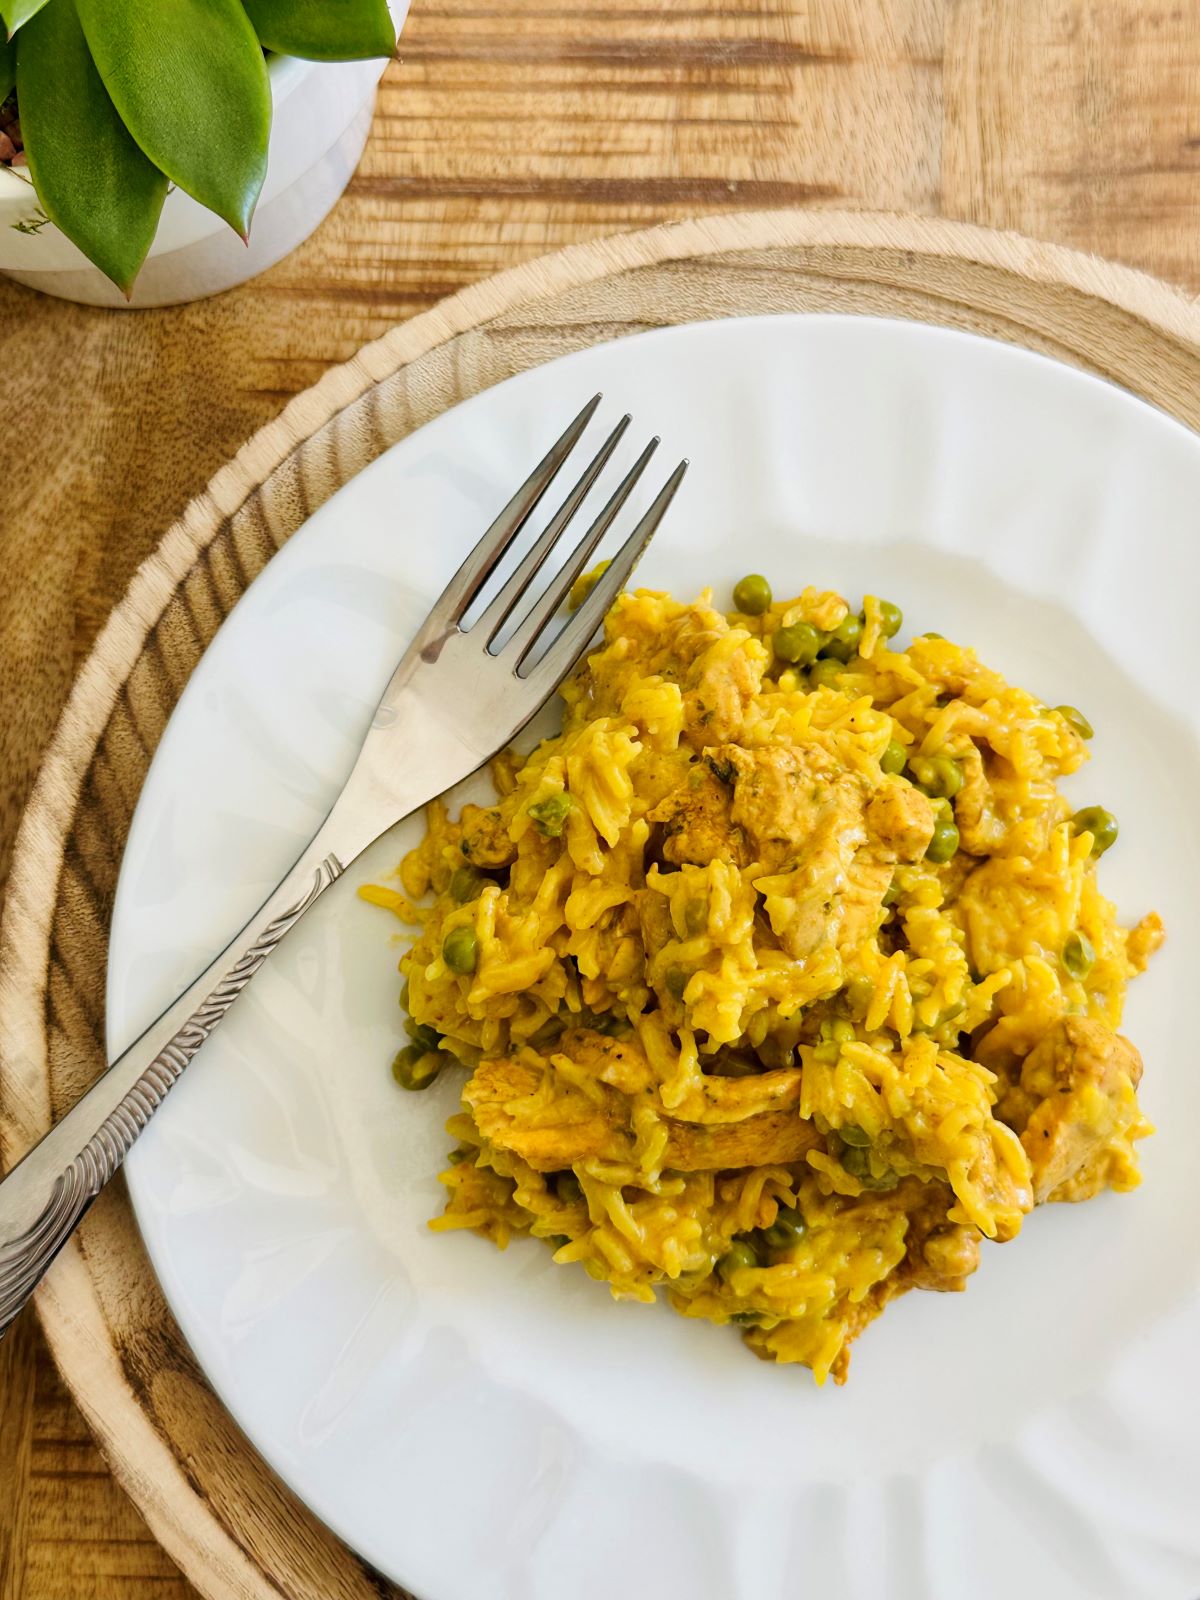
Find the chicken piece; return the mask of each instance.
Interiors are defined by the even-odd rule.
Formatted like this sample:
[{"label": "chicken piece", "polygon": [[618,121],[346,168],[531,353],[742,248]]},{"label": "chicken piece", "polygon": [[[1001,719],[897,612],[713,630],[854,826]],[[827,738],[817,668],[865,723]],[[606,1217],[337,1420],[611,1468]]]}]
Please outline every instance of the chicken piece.
[{"label": "chicken piece", "polygon": [[898,1270],[912,1287],[945,1292],[962,1292],[966,1286],[966,1279],[978,1268],[981,1236],[978,1229],[969,1224],[948,1222],[947,1214],[954,1204],[954,1193],[945,1185],[931,1182],[910,1215],[906,1241],[906,1259]]},{"label": "chicken piece", "polygon": [[564,1056],[590,1076],[628,1096],[651,1090],[656,1081],[649,1061],[636,1036],[613,1037],[586,1026],[576,1026],[564,1032],[552,1050],[545,1052],[552,1065],[555,1058]]},{"label": "chicken piece", "polygon": [[1032,1168],[1036,1201],[1084,1197],[1072,1183],[1086,1167],[1096,1170],[1105,1148],[1126,1139],[1141,1119],[1135,1091],[1143,1073],[1141,1057],[1133,1045],[1102,1022],[1082,1016],[1067,1016],[1055,1023],[1025,1060],[1021,1074],[1021,1087],[1035,1104],[1020,1138]]},{"label": "chicken piece", "polygon": [[837,915],[836,930],[831,940],[838,948],[857,946],[870,937],[880,923],[884,900],[894,875],[894,861],[878,859],[870,850],[860,850],[853,856],[847,869],[835,905]]},{"label": "chicken piece", "polygon": [[803,860],[794,871],[757,878],[755,886],[763,896],[763,907],[772,929],[786,953],[795,960],[804,961],[823,945],[839,945],[841,928],[840,899],[853,858],[853,849],[827,836],[818,841],[810,840]]},{"label": "chicken piece", "polygon": [[514,1152],[539,1171],[554,1171],[588,1159],[627,1160],[634,1146],[621,1096],[617,1090],[603,1090],[595,1100],[553,1073],[548,1067],[512,1058],[484,1058],[463,1089],[463,1103],[473,1115],[478,1131],[493,1144]]},{"label": "chicken piece", "polygon": [[473,865],[487,871],[510,866],[516,858],[517,850],[508,833],[508,824],[500,810],[469,804],[462,808],[460,850],[465,859]]},{"label": "chicken piece", "polygon": [[739,640],[731,640],[729,635],[712,634],[712,648],[698,653],[687,672],[683,687],[683,714],[685,738],[697,751],[713,743],[736,739],[742,729],[747,709],[760,689],[767,655],[761,644],[743,634]]},{"label": "chicken piece", "polygon": [[933,833],[935,817],[931,802],[921,791],[899,778],[891,777],[874,792],[866,806],[865,823],[870,837],[866,848],[857,850],[840,899],[841,920],[838,941],[840,946],[855,945],[870,937],[880,922],[885,897],[893,879],[896,863],[919,861],[924,855]]},{"label": "chicken piece", "polygon": [[968,1224],[945,1223],[932,1231],[924,1240],[919,1261],[914,1259],[910,1276],[914,1287],[944,1292],[963,1292],[966,1287],[966,1280],[979,1266],[981,1236],[978,1229]]},{"label": "chicken piece", "polygon": [[[802,1074],[794,1066],[735,1078],[714,1073],[699,1076],[696,1088],[671,1109],[673,1118],[681,1122],[734,1123],[764,1111],[791,1111],[799,1108]],[[656,1090],[655,1073],[636,1035],[613,1038],[588,1027],[576,1027],[564,1033],[552,1051],[545,1052],[549,1066],[565,1056],[573,1067],[628,1096]]]},{"label": "chicken piece", "polygon": [[732,823],[742,826],[753,843],[754,859],[770,871],[781,871],[794,864],[810,839],[824,823],[826,831],[844,835],[851,846],[863,837],[861,788],[851,779],[838,773],[829,755],[812,747],[770,746],[751,750],[727,743],[704,752],[716,773],[728,773],[733,786]]},{"label": "chicken piece", "polygon": [[648,820],[664,824],[664,858],[677,864],[727,859],[742,867],[753,861],[775,871],[792,864],[819,823],[835,811],[837,824],[860,803],[851,782],[838,778],[827,755],[782,745],[750,750],[728,743],[704,749],[704,763],[691,767],[687,779],[650,813]]},{"label": "chicken piece", "polygon": [[1131,1136],[1117,1138],[1102,1146],[1067,1179],[1056,1188],[1048,1198],[1055,1202],[1078,1202],[1093,1198],[1109,1187],[1121,1193],[1136,1187],[1141,1181],[1133,1139],[1148,1131],[1148,1127],[1132,1130]]},{"label": "chicken piece", "polygon": [[868,830],[886,855],[896,861],[915,862],[922,858],[931,840],[934,827],[934,811],[929,799],[922,792],[900,778],[891,776],[873,795],[866,808],[866,823]]},{"label": "chicken piece", "polygon": [[869,936],[882,920],[884,899],[893,875],[893,864],[878,860],[868,848],[855,848],[865,836],[859,827],[848,825],[844,813],[834,810],[823,818],[800,850],[794,870],[757,879],[756,886],[764,895],[764,908],[782,947],[795,959],[803,960],[824,944],[839,948],[856,945]]},{"label": "chicken piece", "polygon": [[679,1121],[711,1124],[739,1122],[769,1110],[797,1111],[800,1103],[802,1075],[800,1068],[780,1068],[736,1078],[715,1074],[702,1076],[698,1086],[672,1107],[673,1116]]},{"label": "chicken piece", "polygon": [[[861,942],[878,926],[895,859],[889,848],[869,839],[866,821],[866,788],[859,779],[838,770],[831,757],[816,747],[771,746],[752,750],[724,744],[705,751],[705,758],[719,778],[727,775],[734,791],[729,819],[748,836],[751,859],[766,870],[758,883],[773,930],[789,954],[802,960],[824,943],[840,947]],[[887,822],[896,822],[895,815],[881,810]]]},{"label": "chicken piece", "polygon": [[718,859],[728,860],[742,868],[751,860],[744,831],[734,824],[730,816],[732,797],[729,787],[718,778],[707,763],[698,763],[690,768],[683,782],[669,793],[648,815],[648,821],[663,827],[662,854],[665,860],[677,865],[688,863],[703,865]]},{"label": "chicken piece", "polygon": [[1006,822],[995,812],[990,782],[987,777],[982,754],[973,741],[964,752],[957,756],[963,775],[963,783],[954,803],[955,819],[963,849],[972,855],[987,856],[996,851],[1004,841],[1008,830]]},{"label": "chicken piece", "polygon": [[772,1111],[761,1113],[732,1124],[690,1124],[667,1119],[668,1135],[667,1148],[662,1164],[667,1169],[681,1171],[704,1171],[787,1164],[802,1161],[808,1152],[821,1143],[821,1137],[813,1125],[793,1112]]},{"label": "chicken piece", "polygon": [[741,823],[751,840],[754,860],[790,881],[766,887],[773,928],[790,954],[801,960],[825,942],[840,948],[859,944],[876,930],[897,859],[920,859],[933,833],[933,813],[927,797],[907,783],[890,779],[871,796],[862,780],[837,769],[831,758],[819,749],[780,746],[749,750],[726,745],[705,753],[718,769],[732,768],[734,779],[733,823]]},{"label": "chicken piece", "polygon": [[872,1286],[860,1300],[847,1302],[844,1311],[844,1341],[828,1370],[836,1385],[843,1386],[848,1379],[853,1343],[870,1323],[882,1314],[888,1303],[904,1290],[906,1286],[898,1283],[894,1273]]},{"label": "chicken piece", "polygon": [[[463,1099],[483,1137],[496,1147],[510,1150],[539,1172],[555,1171],[591,1160],[620,1163],[633,1161],[636,1143],[628,1121],[628,1104],[621,1092],[604,1087],[596,1100],[568,1082],[550,1066],[502,1058],[483,1060],[464,1088]],[[800,1119],[795,1110],[773,1110],[732,1122],[698,1124],[663,1118],[668,1141],[661,1166],[683,1172],[798,1162],[821,1141],[813,1125]]]}]

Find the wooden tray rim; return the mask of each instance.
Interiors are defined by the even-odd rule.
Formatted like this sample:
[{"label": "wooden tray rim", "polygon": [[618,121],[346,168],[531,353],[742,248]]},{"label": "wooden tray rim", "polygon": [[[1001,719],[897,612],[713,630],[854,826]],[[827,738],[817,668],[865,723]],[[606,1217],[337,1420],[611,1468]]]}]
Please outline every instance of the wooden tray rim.
[{"label": "wooden tray rim", "polygon": [[[18,831],[0,930],[0,1040],[6,1048],[0,1088],[0,1160],[7,1166],[49,1126],[50,1098],[43,1005],[50,955],[50,935],[66,848],[83,784],[115,702],[155,625],[191,568],[228,519],[301,444],[373,386],[436,348],[513,310],[609,277],[669,262],[756,250],[821,247],[898,252],[1002,270],[1034,284],[1076,291],[1147,325],[1196,357],[1200,347],[1200,309],[1184,293],[1140,271],[1063,247],[961,223],[892,213],[777,211],[705,217],[575,245],[473,285],[375,340],[290,401],[278,417],[255,434],[186,509],[137,572],[100,633],[78,676],[46,753]],[[82,1251],[72,1243],[37,1297],[38,1312],[60,1369],[127,1489],[186,1574],[210,1594],[281,1594],[212,1514],[132,1397],[113,1350],[96,1336],[94,1289]],[[118,1393],[119,1430],[103,1403]],[[187,1528],[188,1513],[206,1519],[205,1527]]]}]

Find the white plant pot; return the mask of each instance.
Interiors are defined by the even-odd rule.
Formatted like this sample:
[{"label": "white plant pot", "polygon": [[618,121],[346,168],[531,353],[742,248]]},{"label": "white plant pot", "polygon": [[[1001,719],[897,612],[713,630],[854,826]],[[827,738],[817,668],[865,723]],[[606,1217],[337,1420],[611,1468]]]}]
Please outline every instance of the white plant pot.
[{"label": "white plant pot", "polygon": [[[313,232],[343,192],[361,156],[371,122],[377,85],[386,63],[378,60],[323,64],[276,56],[269,65],[274,110],[267,176],[253,219],[248,246],[222,221],[177,188],[167,194],[158,231],[129,301],[41,212],[26,169],[0,167],[0,272],[36,290],[81,303],[122,308],[176,304],[214,295],[254,277],[285,256]],[[388,0],[398,32],[410,0]]]}]

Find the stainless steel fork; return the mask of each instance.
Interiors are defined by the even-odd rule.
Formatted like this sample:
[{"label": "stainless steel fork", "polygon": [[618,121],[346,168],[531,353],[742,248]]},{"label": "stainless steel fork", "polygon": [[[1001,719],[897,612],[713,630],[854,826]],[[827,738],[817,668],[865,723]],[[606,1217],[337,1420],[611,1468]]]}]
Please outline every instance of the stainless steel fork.
[{"label": "stainless steel fork", "polygon": [[[391,677],[345,787],[309,847],[246,927],[0,1183],[0,1338],[5,1332],[94,1198],[113,1174],[170,1089],[283,937],[357,856],[384,831],[480,767],[534,716],[584,652],[672,501],[688,463],[678,464],[575,614],[555,630],[555,617],[643,473],[659,441],[652,439],[583,535],[572,547],[564,536],[629,425],[628,415],[613,430],[509,578],[500,586],[489,580],[586,430],[601,398],[598,394],[580,412],[472,550],[436,603]],[[521,609],[532,585],[564,547],[569,552],[533,601]]]}]

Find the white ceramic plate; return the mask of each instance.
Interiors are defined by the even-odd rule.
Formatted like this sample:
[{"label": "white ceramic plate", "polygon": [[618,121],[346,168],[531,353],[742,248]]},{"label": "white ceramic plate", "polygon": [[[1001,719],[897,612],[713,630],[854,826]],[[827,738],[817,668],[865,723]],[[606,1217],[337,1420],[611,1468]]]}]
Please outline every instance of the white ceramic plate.
[{"label": "white ceramic plate", "polygon": [[260,976],[134,1151],[127,1173],[145,1240],[179,1322],[223,1400],[268,1460],[350,1545],[427,1600],[800,1600],[1012,1600],[1183,1600],[1200,1590],[1197,1171],[1200,1094],[1191,1006],[1198,921],[1200,441],[1117,388],[1013,348],[919,325],[829,316],[710,322],[618,341],[534,370],[461,406],[396,447],[322,509],[255,582],[200,664],[168,728],[139,804],[120,880],[109,976],[110,1045],[120,1049],[204,963],[290,864],[338,790],[380,687],[442,580],[574,408],[601,387],[609,420],[627,404],[694,468],[643,569],[643,580],[685,594],[761,569],[785,592],[811,582],[894,597],[912,624],[975,642],[987,659],[1052,702],[1079,703],[1096,723],[1095,760],[1070,789],[1119,813],[1124,831],[1102,874],[1129,919],[1157,905],[1171,930],[1166,949],[1133,991],[1125,1023],[1147,1058],[1143,1103],[1162,1131],[1144,1146],[1145,1185],[1135,1194],[1035,1214],[1017,1244],[991,1248],[965,1296],[907,1295],[856,1345],[849,1387],[816,1389],[807,1371],[759,1365],[732,1335],[659,1309],[623,1304],[528,1241],[500,1253],[478,1238],[429,1234],[455,1084],[405,1097],[387,1071],[399,1034],[396,924],[353,894],[396,864],[412,830],[382,840],[327,896]]}]

